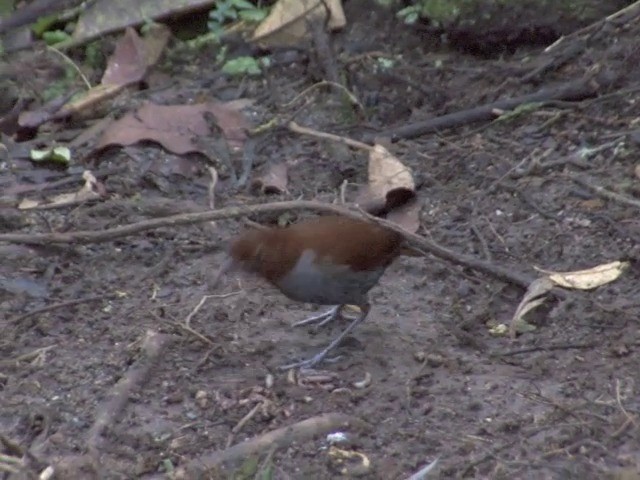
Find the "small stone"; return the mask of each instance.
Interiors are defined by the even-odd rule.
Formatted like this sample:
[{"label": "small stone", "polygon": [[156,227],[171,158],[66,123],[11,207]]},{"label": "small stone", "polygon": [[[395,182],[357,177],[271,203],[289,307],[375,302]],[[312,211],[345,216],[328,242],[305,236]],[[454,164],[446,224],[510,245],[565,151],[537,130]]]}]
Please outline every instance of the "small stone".
[{"label": "small stone", "polygon": [[273,387],[274,383],[274,376],[271,374],[267,374],[265,378],[265,386],[267,389],[271,389]]},{"label": "small stone", "polygon": [[444,359],[442,355],[436,354],[430,354],[426,356],[427,363],[430,367],[435,368],[442,366],[444,363]]},{"label": "small stone", "polygon": [[207,407],[208,405],[208,396],[206,391],[200,390],[196,393],[195,398],[196,402],[199,407],[203,409]]}]

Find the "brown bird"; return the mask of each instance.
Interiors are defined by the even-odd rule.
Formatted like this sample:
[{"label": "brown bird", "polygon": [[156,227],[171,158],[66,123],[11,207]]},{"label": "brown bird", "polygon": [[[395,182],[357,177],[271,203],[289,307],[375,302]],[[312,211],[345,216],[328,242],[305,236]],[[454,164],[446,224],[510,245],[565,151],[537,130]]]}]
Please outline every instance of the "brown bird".
[{"label": "brown bird", "polygon": [[258,274],[280,290],[286,296],[296,301],[335,306],[325,313],[297,322],[294,327],[314,323],[321,327],[338,317],[342,304],[359,305],[361,312],[358,317],[351,322],[345,330],[324,349],[309,359],[281,367],[285,369],[298,367],[310,368],[321,362],[351,331],[367,317],[370,309],[367,293],[378,281],[392,261],[403,252],[403,239],[400,234],[366,221],[337,216],[325,216],[301,222],[285,228],[273,228],[247,231],[231,241],[229,259],[221,269],[220,273],[236,267]]}]

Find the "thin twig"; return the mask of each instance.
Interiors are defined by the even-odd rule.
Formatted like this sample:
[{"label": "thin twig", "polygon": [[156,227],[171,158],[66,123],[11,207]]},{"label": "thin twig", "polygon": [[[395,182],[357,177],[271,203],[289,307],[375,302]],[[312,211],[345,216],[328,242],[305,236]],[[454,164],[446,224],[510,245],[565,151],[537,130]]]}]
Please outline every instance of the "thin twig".
[{"label": "thin twig", "polygon": [[[499,265],[452,251],[415,233],[407,231],[395,223],[372,216],[360,209],[356,210],[341,206],[313,201],[298,200],[246,206],[237,206],[211,211],[181,214],[124,225],[100,231],[81,231],[45,234],[0,234],[0,241],[34,245],[65,244],[85,244],[106,242],[157,228],[192,224],[219,219],[274,212],[298,210],[309,210],[340,215],[356,219],[364,219],[383,226],[403,236],[411,246],[421,251],[466,267],[480,271],[500,280],[525,288],[533,281],[534,277],[517,271],[515,268]],[[553,290],[556,296],[565,297],[566,293],[561,290]]]},{"label": "thin twig", "polygon": [[571,344],[545,345],[538,346],[519,349],[509,350],[508,351],[492,353],[490,356],[495,357],[503,357],[512,356],[541,351],[569,350],[572,349],[587,349],[596,347],[601,344],[598,342],[589,342],[591,343],[577,344]]},{"label": "thin twig", "polygon": [[191,327],[191,326],[182,323],[176,322],[171,322],[171,324],[181,329],[194,336],[198,339],[207,344],[211,346],[215,346],[215,343],[207,337]]},{"label": "thin twig", "polygon": [[590,190],[602,198],[616,202],[625,205],[634,207],[640,209],[640,201],[639,201],[627,196],[613,192],[597,185],[594,185],[576,175],[568,174],[566,175],[574,182]]},{"label": "thin twig", "polygon": [[566,43],[566,41],[572,38],[581,36],[588,32],[596,29],[608,22],[615,20],[625,15],[629,15],[629,18],[625,19],[625,23],[633,19],[634,16],[640,14],[640,1],[637,1],[632,4],[619,10],[580,29],[575,31],[568,35],[561,37],[543,51],[548,52],[560,45]]},{"label": "thin twig", "polygon": [[301,421],[292,425],[286,426],[233,446],[225,450],[214,452],[192,460],[177,470],[174,475],[174,480],[183,480],[201,477],[202,473],[223,463],[257,454],[265,450],[284,447],[296,442],[300,443],[326,433],[339,429],[347,429],[370,430],[370,425],[355,417],[339,413],[327,413]]},{"label": "thin twig", "polygon": [[230,447],[237,433],[239,433],[249,420],[254,417],[256,413],[260,410],[260,408],[264,406],[264,402],[259,402],[234,426],[227,440],[226,444],[226,448]]},{"label": "thin twig", "polygon": [[92,88],[91,84],[88,79],[81,70],[75,62],[64,53],[58,49],[52,46],[47,46],[47,49],[57,54],[62,57],[65,62],[67,63],[76,71],[88,90]]},{"label": "thin twig", "polygon": [[307,135],[326,140],[330,140],[338,143],[342,143],[352,147],[367,151],[371,151],[374,147],[365,143],[345,137],[320,131],[306,127],[303,127],[292,121],[287,124],[287,128],[291,131],[297,133]]},{"label": "thin twig", "polygon": [[224,294],[208,295],[204,295],[197,304],[194,308],[187,316],[184,321],[184,326],[189,327],[191,320],[195,315],[209,299],[214,298],[222,299],[230,297],[242,293],[239,291],[236,291]]},{"label": "thin twig", "polygon": [[470,227],[472,231],[478,239],[483,252],[487,261],[493,261],[493,257],[490,250],[486,239],[478,227],[475,223],[471,223]]},{"label": "thin twig", "polygon": [[330,86],[342,90],[348,98],[351,103],[355,105],[359,108],[361,112],[364,112],[365,110],[363,106],[359,100],[345,87],[341,84],[329,81],[324,80],[313,85],[306,89],[298,95],[292,100],[283,105],[284,108],[287,108],[292,105],[300,98],[308,93],[312,90],[324,86]]},{"label": "thin twig", "polygon": [[32,351],[9,360],[4,360],[0,361],[0,366],[14,365],[23,362],[38,358],[44,354],[55,347],[55,345],[49,345],[49,346],[36,349]]},{"label": "thin twig", "polygon": [[508,448],[512,446],[512,442],[507,442],[497,446],[490,449],[483,455],[479,457],[470,463],[466,465],[466,467],[459,476],[459,478],[463,478],[472,472],[475,467],[496,456],[499,452]]},{"label": "thin twig", "polygon": [[209,184],[208,190],[209,202],[209,207],[212,211],[215,207],[215,188],[218,182],[218,175],[217,170],[213,167],[208,167],[209,172],[211,176],[211,180]]},{"label": "thin twig", "polygon": [[611,435],[612,439],[619,437],[631,424],[637,429],[636,417],[630,414],[625,408],[622,403],[620,391],[620,380],[616,378],[616,385],[615,389],[616,395],[616,402],[620,410],[626,418],[625,422],[613,433]]},{"label": "thin twig", "polygon": [[113,293],[112,293],[82,298],[68,301],[42,307],[31,311],[13,318],[8,323],[17,324],[32,316],[50,312],[59,309],[75,306],[80,304],[114,298],[117,296]]},{"label": "thin twig", "polygon": [[87,434],[86,443],[90,452],[96,452],[100,437],[107,427],[114,424],[126,405],[132,393],[143,386],[150,378],[150,374],[157,361],[162,355],[173,337],[151,331],[147,331],[144,337],[141,348],[143,355],[141,359],[129,368],[125,375],[120,379],[112,389],[108,397],[97,409],[97,413],[93,424]]}]

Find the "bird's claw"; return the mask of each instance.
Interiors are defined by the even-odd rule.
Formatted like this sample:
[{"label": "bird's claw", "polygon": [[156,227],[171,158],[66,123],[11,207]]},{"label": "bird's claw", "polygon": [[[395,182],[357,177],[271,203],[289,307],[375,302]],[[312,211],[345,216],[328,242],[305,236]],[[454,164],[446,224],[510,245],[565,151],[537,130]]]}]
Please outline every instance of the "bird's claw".
[{"label": "bird's claw", "polygon": [[335,319],[338,315],[340,311],[341,306],[336,306],[325,312],[321,314],[310,317],[297,322],[292,325],[296,327],[312,324],[316,324],[316,328],[319,328],[329,323]]},{"label": "bird's claw", "polygon": [[308,359],[278,367],[279,370],[285,371],[298,368],[302,371],[311,369],[317,365],[322,362],[330,363],[334,363],[338,361],[342,358],[342,355],[334,356],[336,357],[326,358],[327,352],[323,351]]}]

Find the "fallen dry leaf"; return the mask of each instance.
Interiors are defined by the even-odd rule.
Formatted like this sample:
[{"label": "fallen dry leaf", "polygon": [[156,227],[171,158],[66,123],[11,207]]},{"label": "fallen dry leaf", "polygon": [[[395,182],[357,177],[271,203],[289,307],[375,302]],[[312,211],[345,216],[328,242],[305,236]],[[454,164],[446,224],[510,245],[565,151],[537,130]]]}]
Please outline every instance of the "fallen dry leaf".
[{"label": "fallen dry leaf", "polygon": [[327,462],[330,468],[343,476],[354,477],[363,476],[370,472],[372,465],[370,459],[363,453],[353,450],[344,450],[332,445],[327,452]]},{"label": "fallen dry leaf", "polygon": [[330,30],[342,29],[346,24],[346,19],[340,0],[279,0],[271,9],[270,13],[260,24],[254,32],[252,40],[266,46],[296,46],[309,35],[307,21],[325,21],[328,9],[329,18],[327,25]]},{"label": "fallen dry leaf", "polygon": [[596,198],[592,199],[586,200],[578,202],[580,203],[578,204],[583,208],[590,210],[596,210],[601,209],[605,206],[605,202],[601,199],[599,198]]},{"label": "fallen dry leaf", "polygon": [[34,110],[21,112],[18,117],[18,126],[21,128],[36,128],[50,120],[60,117],[68,101],[75,95],[76,91],[70,91],[50,101]]},{"label": "fallen dry leaf", "polygon": [[94,143],[98,136],[100,136],[113,120],[109,117],[105,117],[95,121],[93,123],[89,122],[89,126],[82,131],[78,136],[68,143],[69,147],[74,149],[82,146]]},{"label": "fallen dry leaf", "polygon": [[150,20],[157,20],[170,17],[178,17],[182,13],[201,11],[206,8],[210,8],[216,3],[211,0],[141,0],[133,2],[129,0],[97,0],[88,4],[81,12],[72,35],[75,44],[86,43],[90,40],[128,27],[150,23]]},{"label": "fallen dry leaf", "polygon": [[73,92],[64,97],[65,106],[51,110],[47,107],[34,112],[24,112],[20,119],[21,125],[35,128],[50,120],[59,120],[78,113],[95,110],[95,106],[115,96],[129,85],[141,81],[147,73],[149,67],[156,63],[164,49],[170,37],[170,32],[166,26],[156,26],[149,29],[147,34],[141,39],[133,28],[128,28],[117,43],[114,52],[108,60],[107,67],[102,79],[102,83],[89,89],[81,96],[67,103]]},{"label": "fallen dry leaf", "polygon": [[419,217],[420,205],[415,199],[415,185],[411,171],[382,145],[376,145],[370,150],[368,168],[369,184],[359,192],[356,202],[366,211],[375,215],[386,215],[387,219],[401,226],[407,230],[413,232],[417,231],[419,227]]},{"label": "fallen dry leaf", "polygon": [[156,65],[163,53],[172,35],[172,33],[169,27],[163,24],[157,23],[152,23],[145,31],[143,38],[145,50],[144,60],[148,68]]},{"label": "fallen dry leaf", "polygon": [[589,290],[611,282],[617,279],[626,269],[629,265],[629,262],[616,261],[605,264],[599,265],[589,269],[569,272],[556,272],[536,269],[549,275],[549,279],[555,284],[565,288],[584,290]]},{"label": "fallen dry leaf", "polygon": [[147,34],[141,38],[133,28],[127,28],[124,34],[118,41],[113,53],[107,63],[107,67],[101,80],[101,85],[128,85],[142,80],[145,76],[149,67],[154,65],[158,61],[168,42],[171,34],[167,26],[155,25],[148,29]]},{"label": "fallen dry leaf", "polygon": [[27,108],[29,101],[25,98],[19,98],[9,112],[4,112],[4,116],[0,116],[0,134],[13,135],[19,128],[18,120],[21,113]]},{"label": "fallen dry leaf", "polygon": [[543,304],[546,298],[546,294],[551,291],[554,285],[547,276],[535,280],[531,283],[517,308],[510,323],[509,332],[511,338],[515,338],[517,333],[522,333],[526,331],[530,331],[535,328],[524,320],[525,315],[532,310]]},{"label": "fallen dry leaf", "polygon": [[171,152],[178,154],[184,154],[190,152],[200,152],[206,156],[206,152],[199,148],[194,138],[211,135],[211,128],[206,119],[207,114],[212,115],[215,121],[222,131],[229,144],[237,147],[243,145],[249,124],[242,112],[232,108],[223,103],[213,102],[190,105],[172,105],[162,106],[147,102],[137,112],[130,112],[110,125],[105,131],[98,143],[97,149],[115,145],[124,146],[131,145],[141,141],[155,141]]},{"label": "fallen dry leaf", "polygon": [[410,170],[383,146],[378,144],[371,150],[369,158],[369,182],[372,192],[376,195],[385,197],[388,193],[397,189],[407,190],[413,192],[415,189],[415,184]]},{"label": "fallen dry leaf", "polygon": [[282,162],[269,165],[264,173],[255,177],[252,182],[251,188],[255,191],[258,191],[263,194],[279,194],[287,192],[288,174],[288,167],[286,163]]},{"label": "fallen dry leaf", "polygon": [[18,206],[18,208],[24,210],[36,208],[45,205],[54,205],[58,206],[77,203],[88,200],[100,198],[106,194],[106,190],[103,184],[101,184],[89,170],[85,170],[82,176],[85,182],[81,188],[77,192],[59,194],[43,200],[39,200],[23,199]]},{"label": "fallen dry leaf", "polygon": [[402,205],[393,209],[386,215],[386,219],[401,226],[404,229],[413,233],[417,232],[420,226],[420,204],[415,198]]},{"label": "fallen dry leaf", "polygon": [[108,61],[107,66],[101,81],[102,85],[127,85],[142,80],[147,69],[145,57],[145,46],[142,40],[134,29],[129,27],[125,31],[124,35],[117,41],[114,51]]}]

